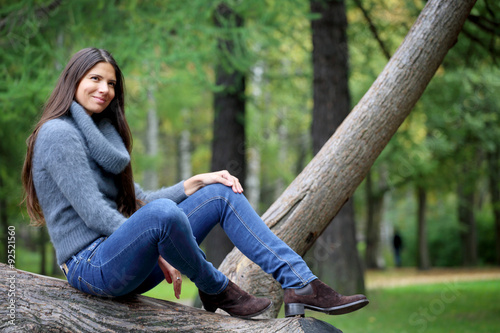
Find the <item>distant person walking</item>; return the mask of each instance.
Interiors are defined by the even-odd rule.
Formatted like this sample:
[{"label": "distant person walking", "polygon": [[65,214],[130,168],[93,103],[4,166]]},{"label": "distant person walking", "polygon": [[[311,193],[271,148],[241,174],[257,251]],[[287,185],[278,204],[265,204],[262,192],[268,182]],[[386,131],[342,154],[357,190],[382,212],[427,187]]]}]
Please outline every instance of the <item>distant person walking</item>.
[{"label": "distant person walking", "polygon": [[401,267],[402,266],[401,255],[401,251],[403,247],[403,243],[402,238],[398,230],[396,229],[394,233],[393,240],[393,245],[395,258],[395,262],[397,267]]}]

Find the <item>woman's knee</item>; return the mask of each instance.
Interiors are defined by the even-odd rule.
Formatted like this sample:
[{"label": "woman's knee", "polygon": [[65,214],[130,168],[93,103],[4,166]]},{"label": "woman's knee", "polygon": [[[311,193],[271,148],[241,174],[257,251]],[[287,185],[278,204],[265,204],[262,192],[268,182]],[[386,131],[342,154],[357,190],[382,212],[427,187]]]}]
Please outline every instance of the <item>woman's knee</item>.
[{"label": "woman's knee", "polygon": [[146,205],[148,210],[147,214],[153,219],[162,225],[177,225],[182,226],[184,225],[189,226],[187,218],[183,211],[178,207],[176,203],[171,200],[167,199],[158,199],[151,202]]},{"label": "woman's knee", "polygon": [[214,184],[208,185],[203,189],[205,189],[215,196],[220,196],[226,198],[230,198],[235,195],[240,195],[242,194],[237,194],[233,191],[231,187],[218,183]]}]

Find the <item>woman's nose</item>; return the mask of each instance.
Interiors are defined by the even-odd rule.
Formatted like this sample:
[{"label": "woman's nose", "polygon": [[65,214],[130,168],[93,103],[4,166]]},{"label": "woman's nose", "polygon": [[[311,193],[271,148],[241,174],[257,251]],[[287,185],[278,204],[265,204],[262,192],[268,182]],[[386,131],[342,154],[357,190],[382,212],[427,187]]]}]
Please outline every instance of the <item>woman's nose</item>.
[{"label": "woman's nose", "polygon": [[99,84],[99,92],[106,93],[110,90],[109,89],[108,84],[103,82]]}]

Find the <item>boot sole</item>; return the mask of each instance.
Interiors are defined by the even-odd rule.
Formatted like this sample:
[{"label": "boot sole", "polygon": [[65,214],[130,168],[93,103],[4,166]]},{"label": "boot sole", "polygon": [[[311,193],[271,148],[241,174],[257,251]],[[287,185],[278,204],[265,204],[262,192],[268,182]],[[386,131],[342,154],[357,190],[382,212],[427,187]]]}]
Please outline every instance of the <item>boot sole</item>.
[{"label": "boot sole", "polygon": [[241,316],[241,315],[232,314],[222,309],[220,310],[222,310],[229,314],[230,316],[239,318],[244,319],[249,319],[253,317],[257,316],[265,312],[270,309],[273,304],[272,300],[271,303],[265,308],[255,313],[248,315]]},{"label": "boot sole", "polygon": [[323,308],[301,303],[295,303],[285,304],[285,317],[301,316],[305,316],[305,309],[307,309],[324,313],[331,315],[339,315],[349,313],[357,310],[362,308],[370,302],[366,299],[365,299],[339,306],[327,308]]}]

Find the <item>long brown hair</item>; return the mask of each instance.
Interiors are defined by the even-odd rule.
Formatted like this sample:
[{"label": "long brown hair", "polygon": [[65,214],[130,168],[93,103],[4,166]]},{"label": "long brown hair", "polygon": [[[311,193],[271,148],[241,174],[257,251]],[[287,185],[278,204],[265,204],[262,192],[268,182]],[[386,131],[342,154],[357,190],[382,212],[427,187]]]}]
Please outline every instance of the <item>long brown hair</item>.
[{"label": "long brown hair", "polygon": [[[45,222],[33,182],[32,163],[34,147],[38,133],[43,124],[52,119],[58,118],[68,113],[79,83],[85,74],[98,63],[103,62],[109,63],[114,67],[116,77],[115,96],[107,108],[102,113],[93,115],[93,117],[104,117],[110,119],[120,135],[129,153],[131,153],[132,145],[131,132],[125,117],[124,98],[124,80],[122,72],[114,59],[108,51],[95,48],[85,48],[74,54],[59,77],[55,88],[44,106],[42,114],[33,131],[27,140],[27,152],[22,172],[22,182],[24,189],[24,195],[23,202],[26,202],[28,214],[33,225],[43,225]],[[131,164],[129,163],[124,170],[120,173],[119,192],[117,203],[119,211],[126,216],[132,215],[137,208]]]}]

